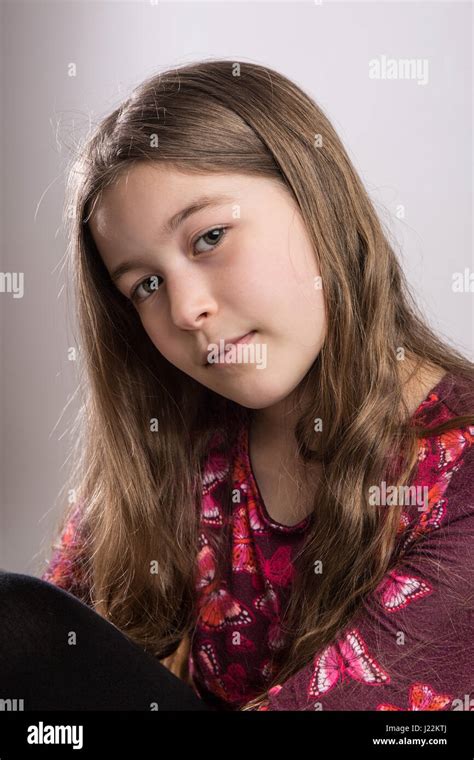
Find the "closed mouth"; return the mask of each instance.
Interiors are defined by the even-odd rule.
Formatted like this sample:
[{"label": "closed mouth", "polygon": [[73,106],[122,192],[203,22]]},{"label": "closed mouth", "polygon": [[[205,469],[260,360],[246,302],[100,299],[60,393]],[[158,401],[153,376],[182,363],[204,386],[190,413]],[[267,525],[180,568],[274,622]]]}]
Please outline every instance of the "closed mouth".
[{"label": "closed mouth", "polygon": [[[234,345],[246,343],[250,341],[257,330],[252,330],[238,338],[233,340],[224,340],[224,346],[230,345]],[[212,366],[213,363],[211,363],[206,359],[204,366]]]}]

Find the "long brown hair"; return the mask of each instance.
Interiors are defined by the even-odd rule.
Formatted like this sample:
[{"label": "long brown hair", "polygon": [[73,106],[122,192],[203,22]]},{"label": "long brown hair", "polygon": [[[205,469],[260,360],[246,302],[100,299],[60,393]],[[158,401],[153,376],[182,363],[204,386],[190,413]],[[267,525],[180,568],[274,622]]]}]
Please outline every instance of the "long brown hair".
[{"label": "long brown hair", "polygon": [[[230,455],[240,423],[249,420],[248,410],[204,387],[169,363],[152,344],[129,300],[114,287],[86,224],[103,190],[139,161],[162,162],[188,172],[237,172],[277,179],[297,202],[321,272],[327,317],[326,342],[298,391],[312,389],[294,431],[302,462],[321,461],[324,475],[313,496],[316,517],[295,562],[296,576],[287,608],[282,611],[282,626],[289,636],[266,689],[290,677],[345,629],[369,592],[373,591],[392,563],[401,507],[379,510],[368,504],[367,488],[391,474],[395,484],[408,484],[415,473],[419,437],[474,421],[474,416],[462,416],[434,430],[411,424],[403,392],[400,358],[410,359],[414,373],[427,364],[474,380],[474,365],[435,334],[418,311],[392,247],[358,175],[327,117],[312,99],[286,77],[268,67],[225,60],[207,60],[160,73],[147,79],[88,136],[70,171],[65,211],[79,330],[80,386],[85,396],[75,426],[73,483],[78,499],[85,505],[80,526],[95,610],[133,640],[171,667],[196,626],[195,578],[203,465],[211,438],[218,428],[223,435],[223,450]],[[266,690],[239,709],[252,709],[266,698]],[[325,571],[315,579],[314,561],[321,560]],[[230,529],[216,549],[225,553]],[[315,433],[314,418],[323,419],[323,431]],[[402,455],[392,471],[394,451]],[[158,420],[158,434],[151,421]]]}]

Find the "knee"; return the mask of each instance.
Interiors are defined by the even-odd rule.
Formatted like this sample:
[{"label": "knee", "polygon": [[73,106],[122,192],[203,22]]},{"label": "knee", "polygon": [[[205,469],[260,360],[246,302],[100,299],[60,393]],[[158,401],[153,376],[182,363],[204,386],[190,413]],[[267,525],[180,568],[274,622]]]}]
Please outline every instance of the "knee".
[{"label": "knee", "polygon": [[10,667],[16,667],[14,663],[34,661],[38,657],[39,647],[43,658],[56,650],[58,645],[64,638],[63,628],[67,627],[68,621],[73,619],[74,600],[68,593],[41,579],[31,575],[0,570],[0,671],[6,668],[6,661],[10,660]]},{"label": "knee", "polygon": [[45,633],[50,629],[54,622],[58,622],[64,613],[68,613],[74,600],[68,593],[50,583],[35,576],[7,571],[0,569],[0,635],[2,639],[12,631],[17,637],[29,633],[30,638],[35,630]]},{"label": "knee", "polygon": [[44,601],[44,596],[50,594],[55,587],[39,578],[31,575],[13,572],[0,569],[0,599],[2,603],[2,608],[5,613],[5,606],[10,602],[14,602],[16,609],[21,604],[21,600],[24,599],[29,601],[34,600],[38,601],[41,597]]}]

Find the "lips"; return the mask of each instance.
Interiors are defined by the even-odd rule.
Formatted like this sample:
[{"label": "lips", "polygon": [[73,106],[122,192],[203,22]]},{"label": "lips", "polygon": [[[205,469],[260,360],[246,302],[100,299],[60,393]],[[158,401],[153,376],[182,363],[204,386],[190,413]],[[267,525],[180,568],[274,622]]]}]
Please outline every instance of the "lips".
[{"label": "lips", "polygon": [[248,341],[247,340],[251,338],[251,337],[255,331],[251,331],[237,338],[230,339],[226,339],[224,342],[225,345],[230,344],[244,343]]},{"label": "lips", "polygon": [[[245,343],[251,340],[253,336],[256,331],[253,330],[238,337],[230,339],[224,339],[223,341],[225,346],[232,344],[237,345],[235,344],[240,344]],[[204,356],[204,365],[208,367],[207,356],[207,350]],[[219,342],[216,342],[215,345],[220,345]]]}]

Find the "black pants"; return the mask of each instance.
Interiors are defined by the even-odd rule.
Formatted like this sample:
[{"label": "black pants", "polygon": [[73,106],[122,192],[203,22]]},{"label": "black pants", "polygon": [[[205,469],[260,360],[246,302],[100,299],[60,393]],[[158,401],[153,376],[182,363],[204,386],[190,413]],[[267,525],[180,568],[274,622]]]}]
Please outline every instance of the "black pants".
[{"label": "black pants", "polygon": [[[129,639],[103,618],[66,591],[33,576],[8,572],[0,569],[0,699],[23,699],[24,710],[210,710],[214,709],[197,697],[192,688],[176,677],[155,658]],[[75,644],[67,643],[70,632],[76,633]]]}]

